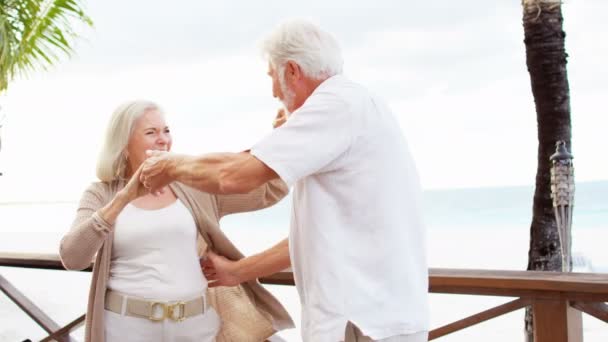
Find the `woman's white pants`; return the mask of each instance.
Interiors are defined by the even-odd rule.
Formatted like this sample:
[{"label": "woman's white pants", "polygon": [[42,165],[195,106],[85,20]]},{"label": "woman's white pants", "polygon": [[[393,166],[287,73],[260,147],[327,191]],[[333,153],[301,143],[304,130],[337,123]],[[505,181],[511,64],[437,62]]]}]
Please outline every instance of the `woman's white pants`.
[{"label": "woman's white pants", "polygon": [[219,317],[213,308],[209,308],[202,314],[190,317],[180,322],[167,319],[158,322],[149,320],[145,318],[127,316],[105,310],[105,341],[108,342],[180,342],[214,342],[220,327],[221,322]]}]

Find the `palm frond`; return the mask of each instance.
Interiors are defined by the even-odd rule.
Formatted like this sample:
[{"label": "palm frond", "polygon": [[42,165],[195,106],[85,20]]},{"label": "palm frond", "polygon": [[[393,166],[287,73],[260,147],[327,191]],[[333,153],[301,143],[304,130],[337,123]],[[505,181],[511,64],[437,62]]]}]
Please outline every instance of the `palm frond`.
[{"label": "palm frond", "polygon": [[0,91],[6,89],[8,83],[17,73],[24,73],[47,68],[59,60],[62,55],[69,56],[73,50],[73,42],[77,36],[72,27],[76,24],[84,24],[92,27],[92,21],[84,12],[79,0],[0,0]]}]

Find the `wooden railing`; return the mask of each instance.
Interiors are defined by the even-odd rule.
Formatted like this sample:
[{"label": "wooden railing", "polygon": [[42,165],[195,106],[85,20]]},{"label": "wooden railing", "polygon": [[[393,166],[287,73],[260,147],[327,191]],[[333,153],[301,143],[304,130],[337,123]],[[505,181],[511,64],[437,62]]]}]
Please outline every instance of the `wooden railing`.
[{"label": "wooden railing", "polygon": [[[430,269],[429,289],[431,293],[478,295],[512,297],[517,298],[512,301],[434,329],[430,331],[429,340],[433,340],[516,310],[531,306],[534,313],[535,342],[582,342],[582,312],[608,323],[608,307],[605,303],[608,299],[608,274],[483,270],[447,269]],[[53,321],[14,287],[0,273],[0,289],[49,334],[43,341],[71,341],[69,333],[83,323],[84,315],[62,328]],[[43,269],[65,270],[57,255],[0,253],[0,266]],[[262,283],[277,285],[294,285],[293,275],[289,272],[282,272],[269,277],[261,278]]]}]

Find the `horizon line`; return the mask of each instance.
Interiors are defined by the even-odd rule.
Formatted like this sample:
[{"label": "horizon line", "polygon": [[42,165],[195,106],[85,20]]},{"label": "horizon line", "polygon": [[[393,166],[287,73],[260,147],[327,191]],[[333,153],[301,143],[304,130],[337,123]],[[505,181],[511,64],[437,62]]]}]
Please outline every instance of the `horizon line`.
[{"label": "horizon line", "polygon": [[[494,189],[515,188],[527,188],[534,187],[534,184],[521,184],[517,185],[508,185],[468,186],[444,188],[423,188],[422,191],[426,192],[459,191],[460,190]],[[60,199],[58,200],[44,199],[38,200],[16,200],[0,201],[0,206],[21,205],[35,205],[58,204],[71,204],[78,203],[79,199]],[[588,180],[576,182],[575,184],[604,183],[608,183],[608,179],[602,179],[600,180]]]}]

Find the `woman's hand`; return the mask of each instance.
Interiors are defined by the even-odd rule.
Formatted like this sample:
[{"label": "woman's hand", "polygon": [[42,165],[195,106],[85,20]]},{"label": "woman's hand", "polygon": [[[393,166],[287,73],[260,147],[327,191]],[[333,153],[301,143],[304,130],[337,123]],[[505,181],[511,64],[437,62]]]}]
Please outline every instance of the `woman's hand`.
[{"label": "woman's hand", "polygon": [[140,176],[144,165],[142,164],[137,170],[131,177],[129,181],[126,185],[121,191],[122,194],[128,202],[130,202],[136,199],[149,193],[149,189],[145,188],[144,184],[140,180]]},{"label": "woman's hand", "polygon": [[100,217],[110,225],[114,225],[115,221],[117,217],[127,204],[136,199],[149,193],[149,192],[139,180],[143,165],[138,168],[124,188],[118,191],[114,198],[102,208],[98,210]]}]

